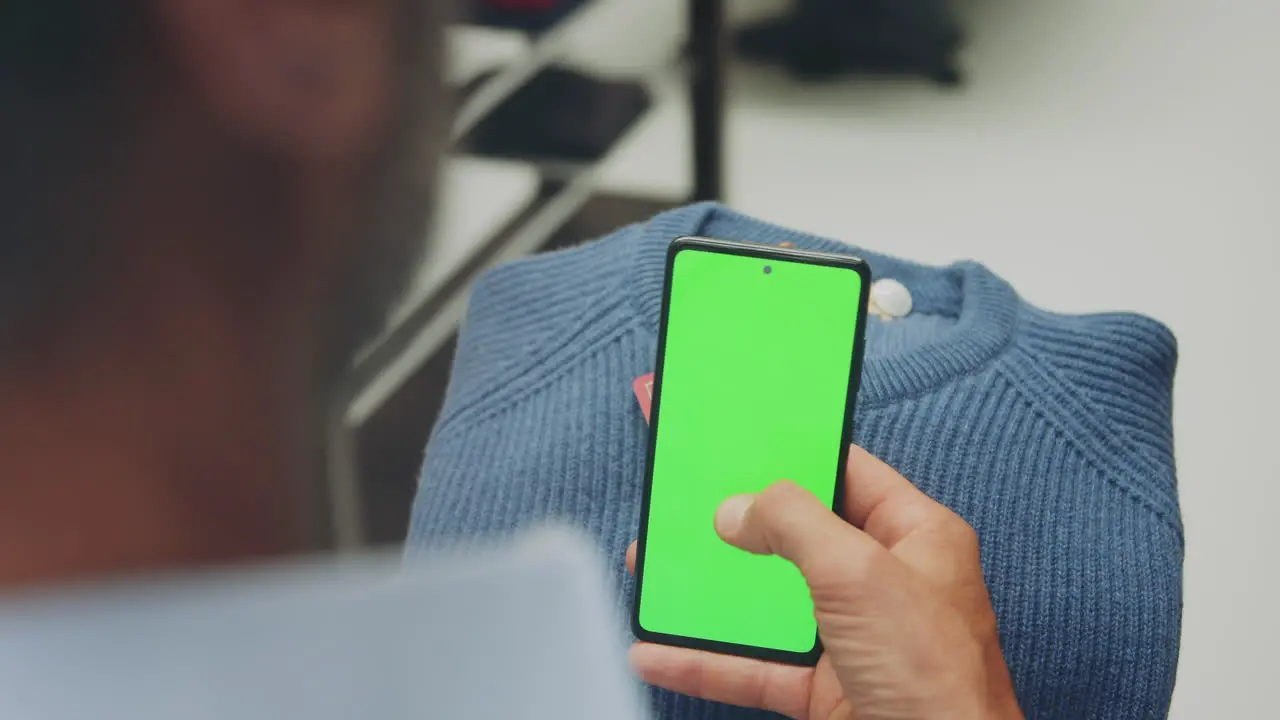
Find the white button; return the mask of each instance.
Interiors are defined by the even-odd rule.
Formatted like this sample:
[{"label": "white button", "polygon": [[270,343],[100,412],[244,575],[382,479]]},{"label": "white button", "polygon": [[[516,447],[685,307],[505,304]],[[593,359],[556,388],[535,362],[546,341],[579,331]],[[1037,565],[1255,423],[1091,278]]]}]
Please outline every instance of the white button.
[{"label": "white button", "polygon": [[882,317],[893,318],[901,318],[906,316],[912,311],[913,301],[910,292],[901,282],[888,278],[882,278],[874,282],[871,288],[870,295],[871,304],[878,309]]}]

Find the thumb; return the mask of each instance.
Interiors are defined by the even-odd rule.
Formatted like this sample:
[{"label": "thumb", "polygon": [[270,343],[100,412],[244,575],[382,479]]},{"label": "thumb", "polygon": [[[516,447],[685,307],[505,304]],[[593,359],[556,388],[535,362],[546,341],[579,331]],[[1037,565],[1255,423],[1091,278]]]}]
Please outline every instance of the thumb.
[{"label": "thumb", "polygon": [[883,550],[876,541],[842,519],[812,493],[791,481],[781,481],[754,495],[740,495],[728,498],[719,506],[715,518],[716,532],[728,543],[746,551],[758,554],[777,555],[793,563],[810,582],[823,580],[828,573],[845,574],[860,555],[864,556]]}]

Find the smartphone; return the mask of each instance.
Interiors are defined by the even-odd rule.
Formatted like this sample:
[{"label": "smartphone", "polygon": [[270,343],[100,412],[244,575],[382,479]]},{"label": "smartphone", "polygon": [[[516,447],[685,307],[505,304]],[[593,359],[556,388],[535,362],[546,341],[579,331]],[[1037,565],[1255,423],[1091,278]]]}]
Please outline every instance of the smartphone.
[{"label": "smartphone", "polygon": [[684,237],[673,241],[668,252],[651,411],[650,440],[639,532],[632,628],[640,640],[804,665],[814,665],[821,653],[810,593],[797,568],[779,557],[756,556],[728,545],[714,532],[713,517],[718,504],[732,495],[759,492],[782,478],[799,483],[839,512],[861,363],[870,269],[855,257],[715,239]]}]

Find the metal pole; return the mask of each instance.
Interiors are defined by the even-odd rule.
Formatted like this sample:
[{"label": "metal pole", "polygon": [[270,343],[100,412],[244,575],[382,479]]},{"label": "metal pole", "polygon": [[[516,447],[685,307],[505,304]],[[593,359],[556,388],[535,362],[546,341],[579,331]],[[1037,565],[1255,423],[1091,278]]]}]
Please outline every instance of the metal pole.
[{"label": "metal pole", "polygon": [[724,0],[689,0],[689,26],[691,69],[690,85],[693,135],[693,201],[723,200],[724,128],[724,106],[726,78],[727,39]]}]

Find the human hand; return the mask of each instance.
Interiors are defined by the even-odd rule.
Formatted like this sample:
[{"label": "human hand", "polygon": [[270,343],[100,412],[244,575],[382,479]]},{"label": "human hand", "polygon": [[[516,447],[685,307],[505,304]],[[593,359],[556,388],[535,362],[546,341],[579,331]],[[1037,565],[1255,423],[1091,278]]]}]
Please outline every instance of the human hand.
[{"label": "human hand", "polygon": [[[813,494],[790,482],[779,482],[759,494],[730,497],[719,507],[714,520],[717,532],[726,542],[753,553],[778,555],[797,565],[809,585],[825,653],[815,668],[798,667],[727,655],[639,642],[630,651],[630,661],[643,681],[684,694],[782,713],[798,720],[898,720],[910,718],[1022,718],[999,644],[995,614],[982,577],[977,535],[963,519],[922,493],[892,468],[856,446],[851,448],[846,473],[846,523]],[[627,553],[627,567],[634,573],[636,544]]]}]

